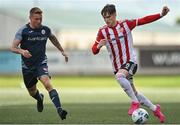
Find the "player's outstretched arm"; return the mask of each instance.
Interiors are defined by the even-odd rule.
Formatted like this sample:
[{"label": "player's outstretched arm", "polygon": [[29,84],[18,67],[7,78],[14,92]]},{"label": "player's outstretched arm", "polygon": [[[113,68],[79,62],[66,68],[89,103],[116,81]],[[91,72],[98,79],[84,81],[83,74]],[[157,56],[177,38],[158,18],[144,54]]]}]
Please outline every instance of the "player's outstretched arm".
[{"label": "player's outstretched arm", "polygon": [[164,6],[161,13],[152,15],[146,16],[142,18],[137,19],[137,24],[135,25],[142,25],[153,22],[165,16],[165,14],[166,16],[169,11],[170,11],[168,7],[166,6]]},{"label": "player's outstretched arm", "polygon": [[61,45],[58,40],[54,34],[51,34],[49,37],[49,38],[52,43],[62,54],[65,58],[65,61],[68,62],[68,56],[64,51]]},{"label": "player's outstretched arm", "polygon": [[11,49],[11,51],[17,54],[21,54],[22,55],[26,58],[30,58],[32,56],[28,50],[25,50],[18,47],[21,41],[17,39],[14,39],[14,40],[10,49]]}]

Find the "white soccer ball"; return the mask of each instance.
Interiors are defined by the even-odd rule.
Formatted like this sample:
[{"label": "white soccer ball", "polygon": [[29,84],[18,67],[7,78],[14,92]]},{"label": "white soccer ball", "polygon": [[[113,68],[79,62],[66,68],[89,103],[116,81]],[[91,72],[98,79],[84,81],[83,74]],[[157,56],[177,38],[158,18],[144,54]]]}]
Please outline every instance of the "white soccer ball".
[{"label": "white soccer ball", "polygon": [[136,109],[132,114],[132,119],[135,124],[142,124],[146,122],[148,120],[149,116],[148,112],[144,109],[140,108]]}]

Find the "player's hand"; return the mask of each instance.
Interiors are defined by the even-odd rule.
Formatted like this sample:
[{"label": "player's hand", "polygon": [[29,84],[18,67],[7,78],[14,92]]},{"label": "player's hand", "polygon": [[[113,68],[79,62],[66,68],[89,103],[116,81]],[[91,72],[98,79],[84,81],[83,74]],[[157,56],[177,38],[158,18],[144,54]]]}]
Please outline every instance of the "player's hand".
[{"label": "player's hand", "polygon": [[166,15],[167,15],[167,13],[171,10],[166,6],[164,6],[162,10],[161,15],[162,17]]},{"label": "player's hand", "polygon": [[98,45],[97,46],[98,50],[99,49],[103,46],[106,45],[106,44],[108,40],[106,39],[101,39]]},{"label": "player's hand", "polygon": [[33,56],[31,54],[28,50],[24,50],[23,49],[22,54],[25,58],[29,58]]},{"label": "player's hand", "polygon": [[64,52],[62,52],[62,54],[65,58],[65,62],[68,62],[68,55]]}]

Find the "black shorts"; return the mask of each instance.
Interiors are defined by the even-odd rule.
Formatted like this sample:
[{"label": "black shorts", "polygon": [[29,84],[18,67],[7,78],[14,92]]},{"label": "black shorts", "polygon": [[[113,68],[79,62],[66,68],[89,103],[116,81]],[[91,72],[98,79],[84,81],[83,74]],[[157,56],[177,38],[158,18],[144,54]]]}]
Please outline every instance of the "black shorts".
[{"label": "black shorts", "polygon": [[38,82],[38,78],[43,75],[45,75],[49,76],[48,68],[47,64],[43,64],[34,68],[22,68],[22,71],[24,83],[26,87],[26,88],[30,88],[34,86]]},{"label": "black shorts", "polygon": [[[124,64],[123,64],[120,69],[124,69],[128,71],[130,76],[132,76],[136,73],[137,69],[137,64],[136,64],[132,62],[128,62]],[[115,75],[117,72],[114,72]]]}]

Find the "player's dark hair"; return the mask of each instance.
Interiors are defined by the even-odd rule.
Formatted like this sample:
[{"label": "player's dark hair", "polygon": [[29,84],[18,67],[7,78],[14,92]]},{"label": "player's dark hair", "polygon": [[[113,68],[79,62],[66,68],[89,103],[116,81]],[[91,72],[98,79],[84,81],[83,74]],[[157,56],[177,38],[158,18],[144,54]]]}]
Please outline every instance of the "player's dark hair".
[{"label": "player's dark hair", "polygon": [[115,13],[116,11],[115,5],[111,4],[107,4],[107,6],[106,4],[102,10],[101,9],[101,14],[103,17],[108,14],[109,15],[111,15]]},{"label": "player's dark hair", "polygon": [[32,7],[29,13],[30,13],[30,17],[31,16],[34,14],[42,14],[42,10],[41,9],[37,7],[33,7],[33,9]]}]

